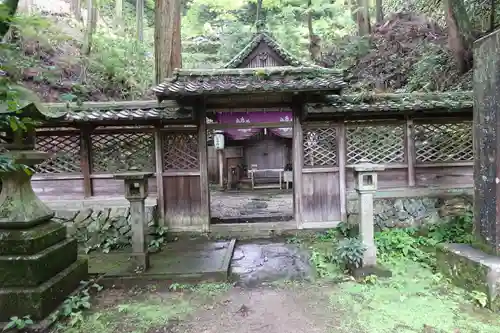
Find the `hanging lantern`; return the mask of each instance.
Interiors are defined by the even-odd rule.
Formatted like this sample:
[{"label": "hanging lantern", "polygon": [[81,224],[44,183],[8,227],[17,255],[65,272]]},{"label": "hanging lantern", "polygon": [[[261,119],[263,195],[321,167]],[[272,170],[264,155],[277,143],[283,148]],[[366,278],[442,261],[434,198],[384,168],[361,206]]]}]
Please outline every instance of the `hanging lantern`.
[{"label": "hanging lantern", "polygon": [[216,131],[214,134],[213,140],[215,149],[220,150],[224,149],[225,142],[225,138],[223,132],[221,131]]}]

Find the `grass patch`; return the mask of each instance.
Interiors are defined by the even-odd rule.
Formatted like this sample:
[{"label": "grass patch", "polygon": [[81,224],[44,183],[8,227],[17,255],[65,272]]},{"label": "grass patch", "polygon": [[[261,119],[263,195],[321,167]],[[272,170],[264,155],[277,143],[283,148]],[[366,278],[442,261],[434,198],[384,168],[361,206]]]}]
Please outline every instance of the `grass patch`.
[{"label": "grass patch", "polygon": [[346,313],[351,319],[342,322],[342,330],[346,332],[389,333],[395,332],[436,333],[475,332],[488,333],[498,332],[500,320],[497,315],[485,309],[481,309],[474,305],[466,291],[453,287],[444,279],[419,263],[409,260],[402,259],[398,262],[383,263],[393,271],[393,278],[377,280],[375,283],[361,284],[352,281],[340,284],[330,295],[330,304],[332,308]]},{"label": "grass patch", "polygon": [[[216,297],[228,291],[232,285],[225,283],[205,283],[197,285],[188,285],[174,284],[171,290],[176,292],[155,293],[147,292],[134,296],[121,295],[120,299],[115,300],[113,305],[101,305],[91,312],[77,326],[61,325],[56,329],[57,332],[72,333],[85,333],[89,332],[110,333],[118,332],[141,333],[147,333],[154,329],[172,326],[199,308],[215,302]],[[114,298],[112,294],[102,294],[101,303],[105,303]]]}]

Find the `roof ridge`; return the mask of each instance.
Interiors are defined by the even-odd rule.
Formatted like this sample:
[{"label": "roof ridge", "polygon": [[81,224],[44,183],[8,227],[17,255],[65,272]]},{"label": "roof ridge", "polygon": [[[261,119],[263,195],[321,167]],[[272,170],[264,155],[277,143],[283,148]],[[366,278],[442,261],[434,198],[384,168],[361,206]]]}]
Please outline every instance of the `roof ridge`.
[{"label": "roof ridge", "polygon": [[280,44],[275,37],[270,31],[264,30],[255,32],[250,40],[242,50],[228,62],[222,68],[236,68],[241,65],[246,58],[258,47],[259,43],[263,41],[265,43],[286,62],[291,66],[302,67],[310,67],[314,65],[301,60],[295,56],[289,51]]}]

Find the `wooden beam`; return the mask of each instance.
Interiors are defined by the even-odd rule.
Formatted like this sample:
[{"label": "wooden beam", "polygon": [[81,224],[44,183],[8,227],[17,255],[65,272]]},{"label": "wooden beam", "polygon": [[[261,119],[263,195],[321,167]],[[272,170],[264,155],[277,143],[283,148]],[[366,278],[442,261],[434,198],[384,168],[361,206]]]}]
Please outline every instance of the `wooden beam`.
[{"label": "wooden beam", "polygon": [[265,128],[290,128],[293,126],[293,122],[272,122],[268,123],[240,123],[222,124],[216,123],[210,124],[206,124],[207,129],[211,130],[222,129],[237,129],[241,128],[242,129]]},{"label": "wooden beam", "polygon": [[198,121],[198,143],[199,155],[200,177],[201,199],[201,214],[205,219],[201,227],[203,231],[208,232],[210,229],[210,195],[209,190],[208,167],[207,137],[206,111],[204,104],[199,103],[196,108],[196,112],[199,116]]},{"label": "wooden beam", "polygon": [[405,159],[408,166],[408,186],[414,187],[416,183],[415,168],[416,157],[415,154],[415,145],[413,135],[413,120],[409,119],[406,123],[405,132],[405,138],[406,150]]},{"label": "wooden beam", "polygon": [[155,129],[154,135],[155,153],[156,178],[157,186],[157,202],[159,214],[159,226],[166,226],[165,211],[164,189],[163,166],[163,148],[162,133],[159,127]]},{"label": "wooden beam", "polygon": [[347,222],[347,187],[346,164],[347,155],[346,148],[346,140],[345,125],[344,121],[341,121],[338,126],[337,139],[337,152],[339,175],[340,214],[342,222]]},{"label": "wooden beam", "polygon": [[80,143],[80,157],[81,169],[83,177],[83,181],[84,197],[89,197],[93,196],[93,190],[91,176],[92,157],[91,144],[91,136],[90,138],[91,128],[87,127],[82,128],[80,133],[81,137]]},{"label": "wooden beam", "polygon": [[295,103],[293,109],[293,162],[293,173],[294,217],[297,224],[297,228],[301,229],[303,225],[302,208],[302,184],[303,178],[302,174],[303,164],[303,134],[301,120],[303,109],[302,103]]}]

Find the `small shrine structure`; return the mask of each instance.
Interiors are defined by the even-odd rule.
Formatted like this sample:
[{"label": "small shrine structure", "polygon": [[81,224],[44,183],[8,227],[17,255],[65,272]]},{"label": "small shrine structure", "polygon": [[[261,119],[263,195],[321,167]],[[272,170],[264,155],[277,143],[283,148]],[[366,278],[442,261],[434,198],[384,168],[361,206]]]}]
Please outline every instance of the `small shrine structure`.
[{"label": "small shrine structure", "polygon": [[[280,46],[268,33],[259,31],[240,53],[223,68],[210,70],[188,69],[177,70],[171,78],[154,88],[159,101],[91,103],[80,105],[52,104],[47,107],[65,112],[64,119],[47,121],[37,132],[37,149],[51,153],[51,158],[37,167],[37,173],[33,178],[33,186],[38,195],[47,200],[62,200],[80,205],[86,201],[100,202],[124,196],[123,182],[116,179],[112,175],[134,169],[154,173],[149,180],[149,197],[157,200],[158,223],[174,231],[204,232],[238,228],[251,228],[247,225],[211,225],[210,200],[210,177],[219,177],[219,170],[211,171],[208,144],[215,131],[222,131],[227,143],[222,160],[224,178],[229,178],[231,165],[246,164],[240,169],[243,174],[251,169],[272,169],[255,173],[264,178],[276,178],[276,170],[291,171],[293,194],[293,219],[266,226],[260,223],[252,227],[279,229],[329,228],[347,220],[349,201],[357,198],[354,186],[354,166],[365,160],[385,167],[378,174],[378,188],[374,198],[422,197],[463,191],[472,193],[473,175],[472,121],[472,93],[352,94],[342,93],[347,86],[342,73],[301,62]],[[239,175],[239,181],[243,182],[245,176]]]}]

